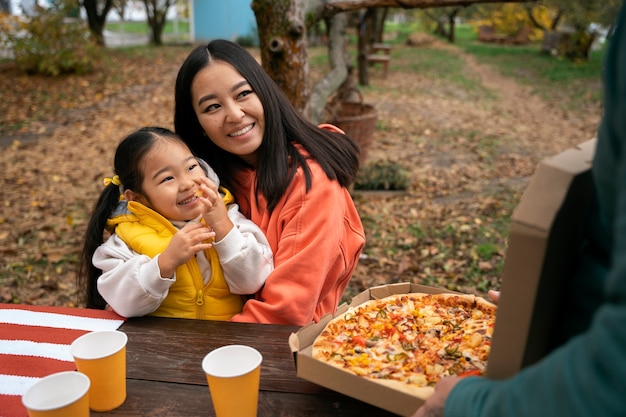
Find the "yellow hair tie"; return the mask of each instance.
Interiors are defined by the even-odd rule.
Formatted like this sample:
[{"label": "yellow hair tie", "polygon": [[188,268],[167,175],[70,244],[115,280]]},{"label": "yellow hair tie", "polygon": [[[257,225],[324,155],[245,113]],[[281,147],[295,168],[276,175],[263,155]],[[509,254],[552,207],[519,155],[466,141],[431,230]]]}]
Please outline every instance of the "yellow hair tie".
[{"label": "yellow hair tie", "polygon": [[117,186],[120,186],[121,184],[118,175],[114,175],[113,178],[104,178],[103,180],[104,186],[107,186],[111,184],[111,183]]}]

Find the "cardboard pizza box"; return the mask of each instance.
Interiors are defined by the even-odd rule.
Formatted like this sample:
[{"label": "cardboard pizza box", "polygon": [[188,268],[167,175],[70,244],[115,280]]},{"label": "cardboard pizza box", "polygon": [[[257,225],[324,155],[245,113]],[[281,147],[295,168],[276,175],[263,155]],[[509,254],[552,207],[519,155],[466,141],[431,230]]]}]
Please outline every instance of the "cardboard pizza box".
[{"label": "cardboard pizza box", "polygon": [[539,164],[513,213],[502,277],[501,294],[486,375],[495,379],[507,378],[523,368],[536,362],[556,347],[557,342],[553,336],[559,323],[558,313],[568,280],[572,275],[576,251],[581,245],[585,217],[593,190],[591,167],[597,139],[592,139],[576,147],[544,160]]},{"label": "cardboard pizza box", "polygon": [[[487,370],[487,377],[496,379],[508,377],[538,360],[554,348],[552,337],[554,326],[558,326],[557,311],[564,284],[571,274],[572,256],[582,239],[583,221],[592,190],[590,167],[595,145],[595,139],[540,162],[513,214],[502,280],[502,294],[498,309]],[[402,416],[411,416],[425,400],[379,384],[312,358],[312,344],[330,320],[348,309],[371,299],[379,299],[393,294],[417,292],[430,293],[451,292],[443,289],[408,283],[397,283],[370,288],[353,298],[350,305],[341,305],[334,315],[326,315],[320,321],[301,328],[297,333],[291,334],[289,341],[299,377]]]},{"label": "cardboard pizza box", "polygon": [[444,289],[408,283],[397,283],[370,288],[362,292],[353,298],[350,304],[344,304],[340,306],[335,314],[322,317],[320,321],[301,328],[297,333],[290,334],[289,344],[295,360],[297,376],[322,386],[360,400],[386,410],[404,416],[409,416],[414,413],[424,400],[412,395],[387,387],[365,378],[360,377],[333,366],[312,358],[312,345],[315,339],[322,331],[328,322],[333,318],[344,313],[348,308],[359,305],[368,300],[379,299],[395,294],[413,293],[417,292],[433,294],[438,293],[451,292]]}]

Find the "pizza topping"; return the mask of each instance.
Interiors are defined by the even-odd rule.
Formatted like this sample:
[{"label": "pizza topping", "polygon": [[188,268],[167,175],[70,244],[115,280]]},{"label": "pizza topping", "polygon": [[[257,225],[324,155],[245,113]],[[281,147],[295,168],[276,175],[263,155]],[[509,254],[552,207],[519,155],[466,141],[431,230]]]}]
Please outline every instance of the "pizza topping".
[{"label": "pizza topping", "polygon": [[345,313],[331,320],[315,341],[313,347],[313,357],[360,376],[376,380],[395,381],[409,387],[432,387],[441,377],[453,375],[485,374],[495,316],[495,307],[483,300],[479,304],[475,296],[463,295],[411,293],[391,296],[380,300],[372,300],[348,309]]}]

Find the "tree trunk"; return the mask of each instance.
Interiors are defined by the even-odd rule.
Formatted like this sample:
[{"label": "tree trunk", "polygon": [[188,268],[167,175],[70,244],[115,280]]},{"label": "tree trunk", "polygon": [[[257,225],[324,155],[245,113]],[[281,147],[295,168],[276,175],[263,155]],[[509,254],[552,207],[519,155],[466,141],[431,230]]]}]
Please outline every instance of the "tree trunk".
[{"label": "tree trunk", "polygon": [[358,54],[359,84],[365,86],[369,85],[369,63],[367,57],[370,52],[370,47],[375,37],[376,23],[376,17],[377,11],[375,8],[367,9],[367,10],[362,18],[359,26],[358,41]]},{"label": "tree trunk", "polygon": [[388,8],[377,9],[376,18],[376,26],[374,38],[374,42],[380,43],[384,43],[384,36],[383,38],[384,32],[385,23],[388,13]]},{"label": "tree trunk", "polygon": [[80,3],[86,12],[89,29],[97,44],[101,46],[105,46],[105,42],[103,33],[107,15],[113,5],[113,0],[106,0],[100,12],[98,9],[99,0],[84,0]]},{"label": "tree trunk", "polygon": [[327,20],[329,45],[329,62],[332,70],[323,78],[316,83],[312,91],[310,102],[310,121],[317,124],[323,121],[324,110],[330,96],[346,81],[350,65],[345,43],[345,34],[347,23],[347,14],[341,13]]},{"label": "tree trunk", "polygon": [[163,28],[165,27],[167,13],[171,5],[172,0],[143,0],[147,17],[147,20],[151,30],[151,38],[150,42],[154,45],[159,46],[163,44],[162,39]]},{"label": "tree trunk", "polygon": [[455,41],[455,27],[456,17],[458,13],[459,13],[461,9],[460,8],[456,8],[448,15],[449,25],[448,39],[450,43],[454,43]]},{"label": "tree trunk", "polygon": [[253,0],[252,8],[255,14],[258,28],[262,64],[265,70],[278,84],[295,107],[304,114],[308,114],[310,93],[308,87],[308,81],[309,69],[308,65],[307,34],[305,22],[305,7],[304,0]]},{"label": "tree trunk", "polygon": [[160,24],[157,22],[150,24],[151,30],[151,41],[150,39],[151,44],[156,45],[154,46],[159,46],[163,44],[162,37],[163,30],[164,24],[162,23]]}]

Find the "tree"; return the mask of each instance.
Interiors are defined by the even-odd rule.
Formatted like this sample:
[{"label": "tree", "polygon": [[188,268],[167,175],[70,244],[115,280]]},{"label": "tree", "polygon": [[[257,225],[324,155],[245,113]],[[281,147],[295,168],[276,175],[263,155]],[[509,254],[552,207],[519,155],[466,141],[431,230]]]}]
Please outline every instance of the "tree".
[{"label": "tree", "polygon": [[113,0],[113,7],[119,15],[122,22],[125,21],[125,14],[128,3],[128,0]]},{"label": "tree", "polygon": [[[409,8],[424,8],[454,6],[467,6],[480,3],[501,3],[503,0],[252,0],[252,8],[256,17],[259,37],[262,66],[279,85],[293,104],[304,114],[308,115],[313,122],[319,121],[328,98],[346,79],[348,73],[345,52],[345,39],[346,13],[363,9],[392,7]],[[311,89],[308,84],[309,75],[307,41],[308,28],[312,27],[321,20],[326,21],[328,29],[330,72]],[[535,0],[508,0],[505,2],[526,2]]]},{"label": "tree", "polygon": [[424,11],[424,15],[435,22],[436,26],[433,32],[438,36],[446,38],[450,43],[454,43],[455,39],[455,24],[457,16],[462,9],[461,7],[447,7],[443,8],[438,8],[433,11],[426,9]]},{"label": "tree", "polygon": [[113,0],[79,0],[79,4],[85,9],[87,17],[89,29],[97,44],[103,46],[105,45],[104,34],[103,34],[106,21],[106,16],[113,6]]},{"label": "tree", "polygon": [[565,31],[561,44],[560,55],[574,61],[583,60],[587,61],[592,44],[599,34],[597,30],[592,26],[592,23],[598,24],[608,27],[613,21],[624,0],[550,0],[544,2],[547,6],[556,8],[562,11],[563,16],[562,23],[570,28]]},{"label": "tree", "polygon": [[358,28],[358,54],[357,58],[359,71],[358,75],[359,83],[362,85],[369,85],[368,60],[367,58],[370,52],[370,45],[376,41],[377,41],[377,25],[379,21],[380,9],[376,8],[368,8],[362,15],[359,21]]},{"label": "tree", "polygon": [[[584,61],[588,59],[591,46],[599,34],[597,30],[598,25],[609,28],[612,24],[617,13],[624,0],[543,0],[532,6],[526,5],[527,14],[534,24],[544,32],[544,43],[542,50],[573,61]],[[548,8],[553,18],[552,22],[548,25],[541,24],[535,15]]]},{"label": "tree", "polygon": [[151,29],[151,43],[154,45],[162,45],[162,34],[166,21],[167,13],[171,5],[173,5],[177,0],[143,0],[146,12],[148,23]]},{"label": "tree", "polygon": [[24,72],[42,74],[52,76],[69,73],[84,74],[91,72],[97,64],[99,55],[99,48],[89,36],[89,31],[86,24],[82,20],[67,17],[74,14],[77,3],[71,0],[52,2],[47,8],[35,4],[31,14],[23,19],[7,20],[4,25],[0,27],[4,31],[2,38],[12,53],[17,67]]}]

